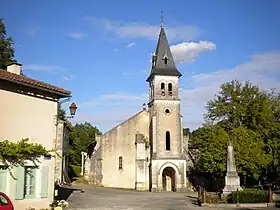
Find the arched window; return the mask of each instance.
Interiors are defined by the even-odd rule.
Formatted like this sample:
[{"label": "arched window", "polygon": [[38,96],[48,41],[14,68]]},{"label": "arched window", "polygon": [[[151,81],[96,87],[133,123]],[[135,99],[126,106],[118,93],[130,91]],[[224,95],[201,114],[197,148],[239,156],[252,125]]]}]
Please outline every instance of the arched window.
[{"label": "arched window", "polygon": [[169,151],[170,151],[170,133],[168,130],[166,133],[166,150]]},{"label": "arched window", "polygon": [[172,83],[169,83],[168,86],[168,93],[171,97],[172,95]]},{"label": "arched window", "polygon": [[166,56],[164,59],[165,66],[166,64],[167,66],[167,60],[168,60]]},{"label": "arched window", "polygon": [[161,83],[161,95],[164,96],[165,96],[165,84],[163,83]]}]

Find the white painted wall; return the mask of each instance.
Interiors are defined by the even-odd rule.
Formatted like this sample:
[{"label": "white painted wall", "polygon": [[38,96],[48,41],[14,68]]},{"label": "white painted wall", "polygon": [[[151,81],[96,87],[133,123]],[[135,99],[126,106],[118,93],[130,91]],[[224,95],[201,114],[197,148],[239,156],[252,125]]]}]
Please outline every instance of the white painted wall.
[{"label": "white painted wall", "polygon": [[[45,100],[33,97],[4,90],[0,90],[0,102],[1,106],[0,111],[0,140],[8,140],[14,142],[16,142],[24,138],[29,138],[30,142],[42,144],[44,146],[48,149],[53,149],[56,136],[56,128],[57,102]],[[14,200],[15,192],[15,180],[11,177],[8,178],[8,186],[7,193],[12,199],[16,209],[24,209],[30,207],[34,207],[47,208],[52,201],[54,189],[54,165],[55,161],[53,158],[50,160],[42,160],[41,166],[44,165],[49,165],[49,179],[50,183],[48,189],[48,198],[42,198],[23,200]],[[36,182],[40,187],[40,178],[38,178]],[[37,176],[40,177],[40,170],[38,170]]]}]

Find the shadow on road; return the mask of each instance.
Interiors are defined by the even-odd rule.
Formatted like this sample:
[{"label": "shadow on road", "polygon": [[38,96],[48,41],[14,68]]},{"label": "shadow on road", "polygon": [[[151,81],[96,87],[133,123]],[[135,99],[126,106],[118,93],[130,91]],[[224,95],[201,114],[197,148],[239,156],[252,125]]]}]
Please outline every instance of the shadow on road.
[{"label": "shadow on road", "polygon": [[66,187],[60,187],[56,190],[58,190],[58,194],[59,195],[55,196],[55,200],[65,200],[65,202],[74,191],[79,191],[83,193],[84,191],[81,189],[72,188]]}]

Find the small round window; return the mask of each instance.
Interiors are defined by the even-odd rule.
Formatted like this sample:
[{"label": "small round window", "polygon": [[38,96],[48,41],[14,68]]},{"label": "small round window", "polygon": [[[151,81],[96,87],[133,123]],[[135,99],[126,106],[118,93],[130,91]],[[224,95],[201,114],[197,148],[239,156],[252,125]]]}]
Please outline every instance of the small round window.
[{"label": "small round window", "polygon": [[165,114],[169,115],[171,112],[172,111],[168,108],[167,107],[164,111]]}]

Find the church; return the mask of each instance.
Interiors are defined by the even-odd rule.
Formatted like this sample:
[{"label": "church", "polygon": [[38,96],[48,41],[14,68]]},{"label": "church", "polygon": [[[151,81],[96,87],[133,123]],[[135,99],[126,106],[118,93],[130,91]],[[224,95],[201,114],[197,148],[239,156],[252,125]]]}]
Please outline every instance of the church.
[{"label": "church", "polygon": [[187,161],[188,139],[183,137],[183,119],[181,113],[179,94],[179,79],[182,75],[177,69],[170,49],[165,31],[163,26],[161,26],[156,51],[152,58],[152,67],[149,75],[146,81],[149,85],[149,101],[147,105],[143,104],[143,109],[131,117],[102,135],[96,137],[96,142],[88,147],[88,155],[85,162],[85,177],[90,183],[98,186],[118,188],[123,188],[155,192],[170,191],[182,192],[188,190],[188,183],[186,174],[187,170]]}]

